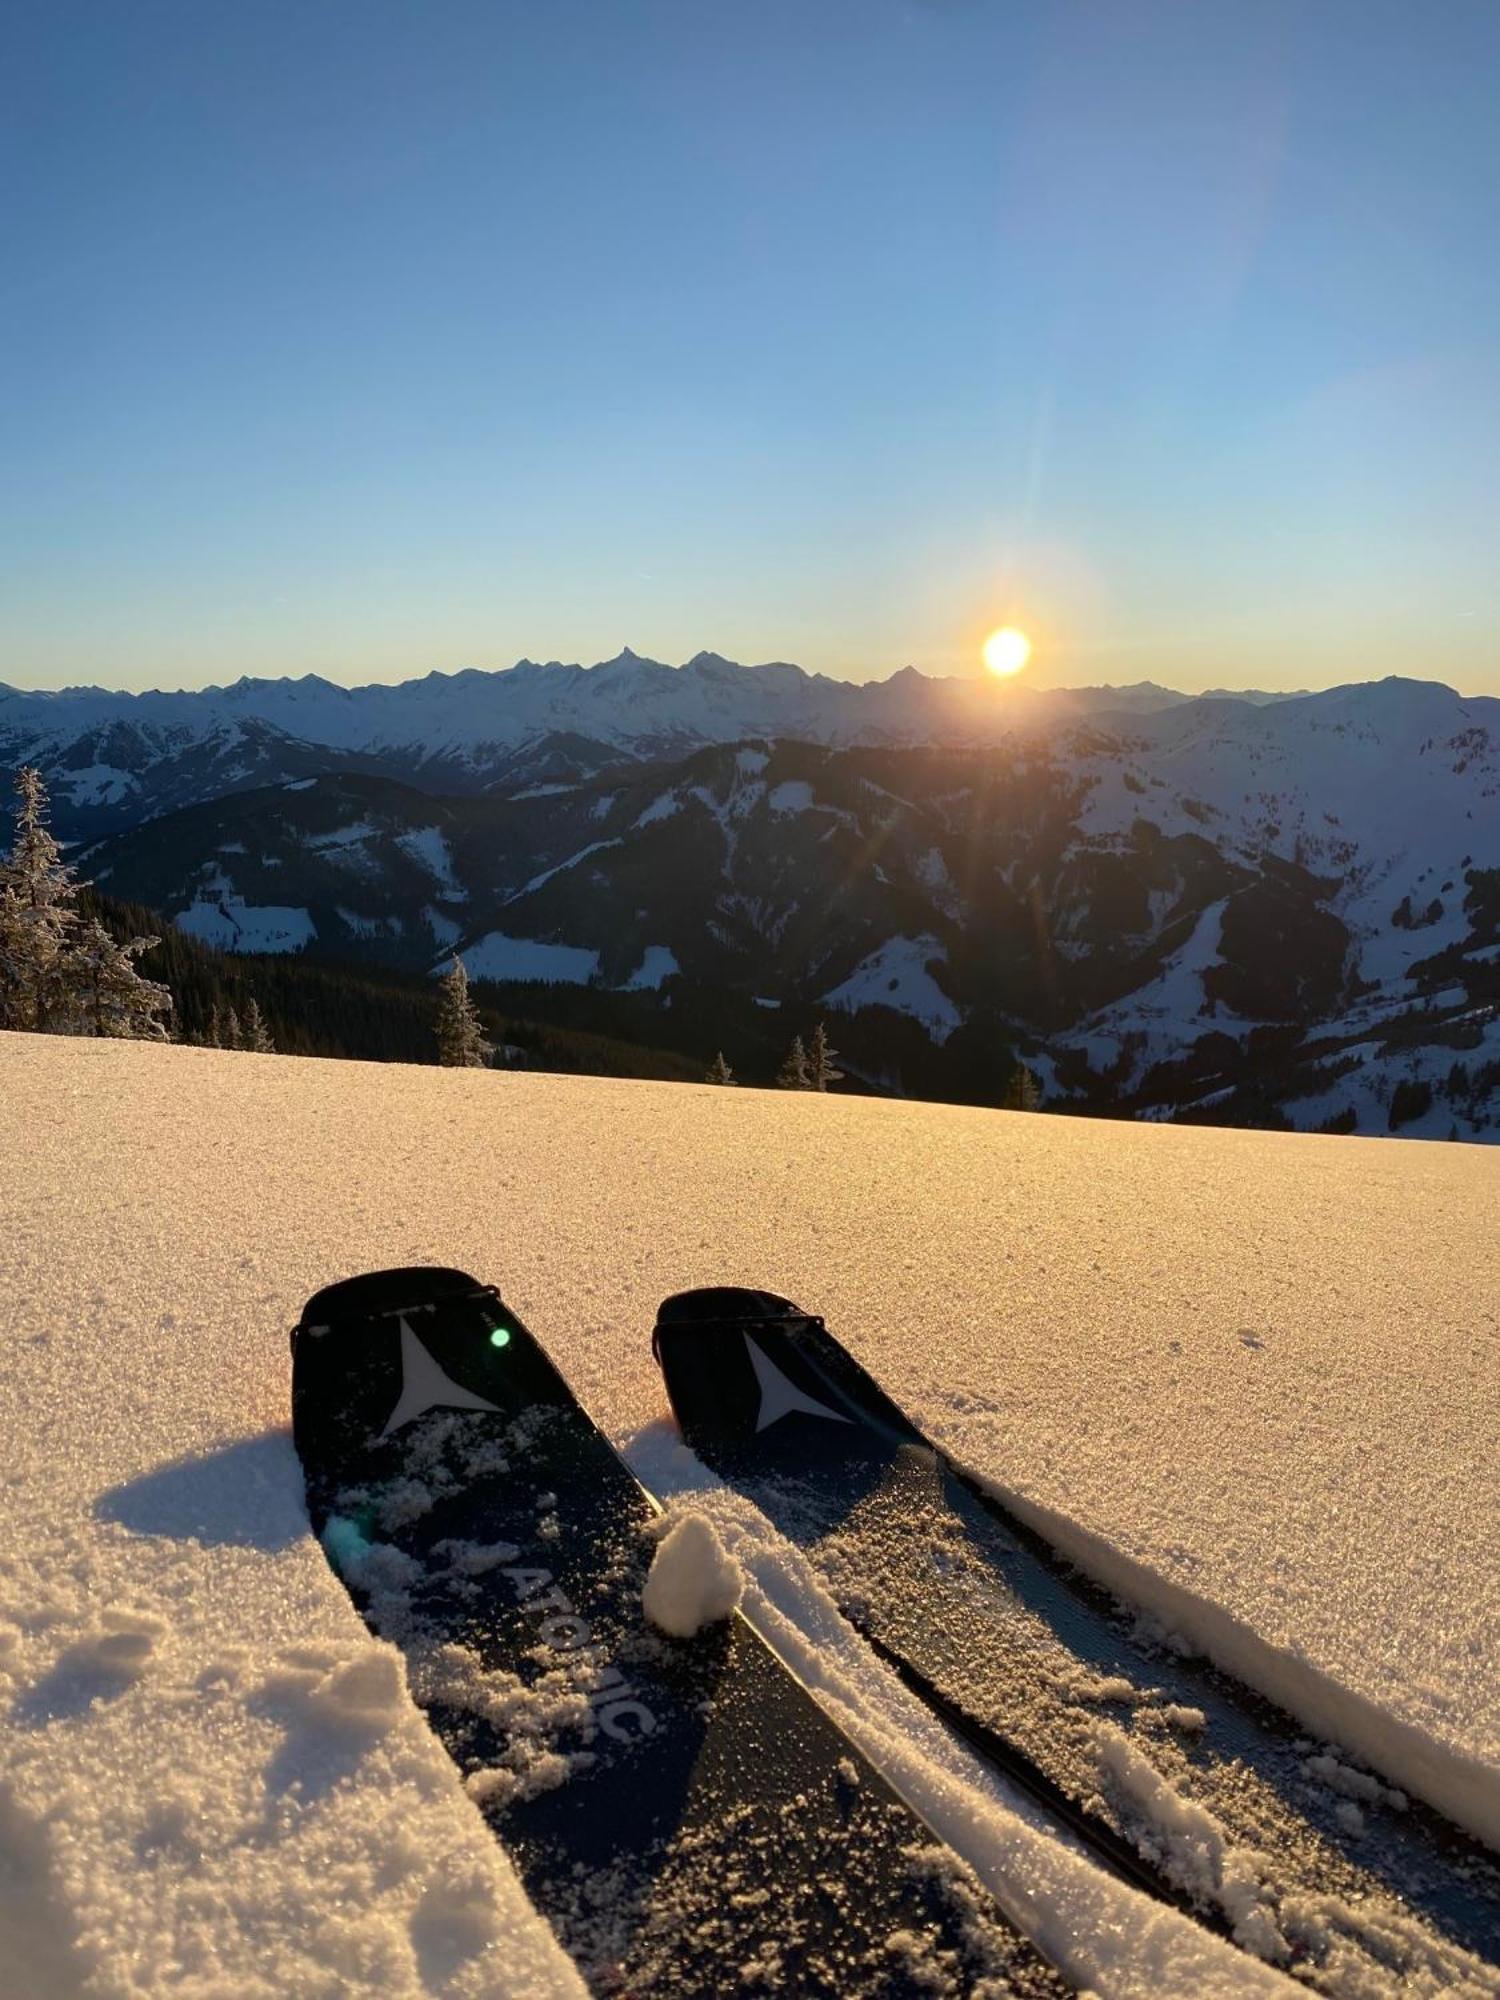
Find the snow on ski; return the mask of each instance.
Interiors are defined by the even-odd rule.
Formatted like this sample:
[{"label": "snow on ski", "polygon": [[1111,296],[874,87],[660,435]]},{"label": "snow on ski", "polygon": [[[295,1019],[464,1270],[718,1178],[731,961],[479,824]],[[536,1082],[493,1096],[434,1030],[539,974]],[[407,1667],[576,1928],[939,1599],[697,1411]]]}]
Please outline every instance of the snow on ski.
[{"label": "snow on ski", "polygon": [[773,1294],[717,1287],[667,1298],[653,1340],[684,1439],[707,1466],[753,1501],[781,1533],[803,1549],[848,1618],[915,1695],[1115,1872],[1194,1912],[1252,1954],[1331,1994],[1452,1991],[1492,1995],[1500,1984],[1500,1871],[1489,1851],[1418,1801],[1300,1730],[1296,1722],[1091,1584],[988,1492],[944,1457],[815,1318]]},{"label": "snow on ski", "polygon": [[458,1271],[415,1267],[348,1280],[313,1296],[294,1335],[293,1427],[315,1531],[370,1625],[404,1652],[410,1686],[528,1888],[596,1993],[671,1997],[737,1990],[804,1995],[1064,1995],[1071,1990],[735,1611],[739,1580],[708,1524],[677,1516],[665,1536],[653,1502],[591,1422],[539,1346],[493,1292]]}]

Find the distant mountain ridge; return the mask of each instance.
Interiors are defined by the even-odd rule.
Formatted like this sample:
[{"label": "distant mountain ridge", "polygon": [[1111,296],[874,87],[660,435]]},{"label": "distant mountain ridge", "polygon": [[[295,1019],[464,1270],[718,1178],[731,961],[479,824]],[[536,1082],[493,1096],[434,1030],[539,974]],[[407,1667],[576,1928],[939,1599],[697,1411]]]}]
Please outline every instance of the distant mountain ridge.
[{"label": "distant mountain ridge", "polygon": [[974,747],[1087,719],[1141,717],[1197,701],[1146,681],[1126,688],[1043,689],[984,678],[930,678],[909,667],[880,682],[841,682],[783,661],[748,667],[704,651],[679,668],[625,651],[592,667],[523,661],[508,670],[435,673],[400,683],[344,687],[319,677],[251,679],[191,692],[117,693],[91,686],[33,693],[0,686],[0,764],[37,763],[52,788],[58,830],[65,838],[89,838],[220,794],[329,770],[364,770],[453,795],[580,779],[618,761],[684,754],[698,746],[755,739],[804,741],[833,747],[946,745]]},{"label": "distant mountain ridge", "polygon": [[727,1023],[841,1012],[860,1075],[917,1094],[990,1094],[1000,1053],[1020,1049],[1056,1102],[1158,1115],[1500,1135],[1500,701],[1467,702],[1437,684],[1393,680],[1265,705],[1221,699],[1054,718],[980,745],[838,746],[766,738],[616,759],[596,772],[448,795],[350,769],[217,798],[116,835],[81,857],[109,892],[149,904],[204,941],[247,953],[293,951],[419,970],[462,950],[472,976],[553,991],[573,1022],[614,1031],[610,1009],[650,1005]]},{"label": "distant mountain ridge", "polygon": [[321,680],[249,681],[192,694],[0,693],[0,764],[38,763],[53,792],[56,828],[107,893],[149,905],[204,942],[246,954],[293,953],[423,973],[461,949],[473,976],[504,983],[538,1017],[683,1050],[724,1039],[761,1075],[782,1019],[837,1015],[853,1072],[886,1088],[994,1102],[1019,1051],[1057,1103],[1143,1115],[1500,1137],[1500,700],[1463,698],[1438,683],[1393,679],[1296,696],[1180,695],[1159,687],[1048,690],[903,673],[868,685],[832,681],[783,662],[748,668],[706,653],[678,669],[626,652],[593,668],[533,663],[349,690]]}]

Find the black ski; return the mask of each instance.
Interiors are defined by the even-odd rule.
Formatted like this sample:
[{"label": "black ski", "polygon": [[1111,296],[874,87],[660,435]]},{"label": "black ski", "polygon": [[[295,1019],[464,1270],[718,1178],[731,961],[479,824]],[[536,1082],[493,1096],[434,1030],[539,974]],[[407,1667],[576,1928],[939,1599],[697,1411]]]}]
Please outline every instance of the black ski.
[{"label": "black ski", "polygon": [[457,1271],[423,1268],[376,1273],[329,1287],[311,1299],[293,1336],[293,1423],[314,1529],[370,1625],[404,1650],[411,1688],[542,1911],[597,1993],[680,1996],[747,1991],[804,1995],[1065,1994],[1071,1991],[737,1614],[686,1639],[666,1639],[645,1621],[640,1594],[653,1552],[654,1505],[499,1294]]},{"label": "black ski", "polygon": [[810,1554],[852,1623],[927,1706],[1112,1867],[1327,1991],[1396,1991],[1404,1981],[1491,1991],[1500,1959],[1500,1869],[1487,1849],[1426,1808],[1304,1736],[1294,1720],[1202,1660],[1182,1658],[938,1450],[815,1317],[771,1293],[716,1287],[667,1298],[659,1313],[653,1344],[684,1438],[707,1465],[754,1500],[781,1531]]}]

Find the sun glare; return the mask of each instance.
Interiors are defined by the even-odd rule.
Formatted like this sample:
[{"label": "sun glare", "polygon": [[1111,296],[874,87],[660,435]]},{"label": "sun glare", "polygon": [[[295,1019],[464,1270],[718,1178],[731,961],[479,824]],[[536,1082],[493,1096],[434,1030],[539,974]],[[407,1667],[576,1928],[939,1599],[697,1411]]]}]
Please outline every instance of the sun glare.
[{"label": "sun glare", "polygon": [[1010,677],[1021,671],[1030,659],[1032,647],[1027,635],[1013,626],[996,629],[985,641],[982,650],[986,668],[997,677]]}]

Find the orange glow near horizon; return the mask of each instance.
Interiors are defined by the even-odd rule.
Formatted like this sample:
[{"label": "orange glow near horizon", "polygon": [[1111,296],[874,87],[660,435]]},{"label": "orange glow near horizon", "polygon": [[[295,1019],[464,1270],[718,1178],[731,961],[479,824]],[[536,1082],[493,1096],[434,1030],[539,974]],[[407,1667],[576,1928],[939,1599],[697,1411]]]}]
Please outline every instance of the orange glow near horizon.
[{"label": "orange glow near horizon", "polygon": [[984,642],[982,652],[986,667],[990,673],[1000,678],[1011,678],[1027,665],[1032,653],[1031,641],[1025,633],[1014,627],[1006,626],[993,631]]}]

